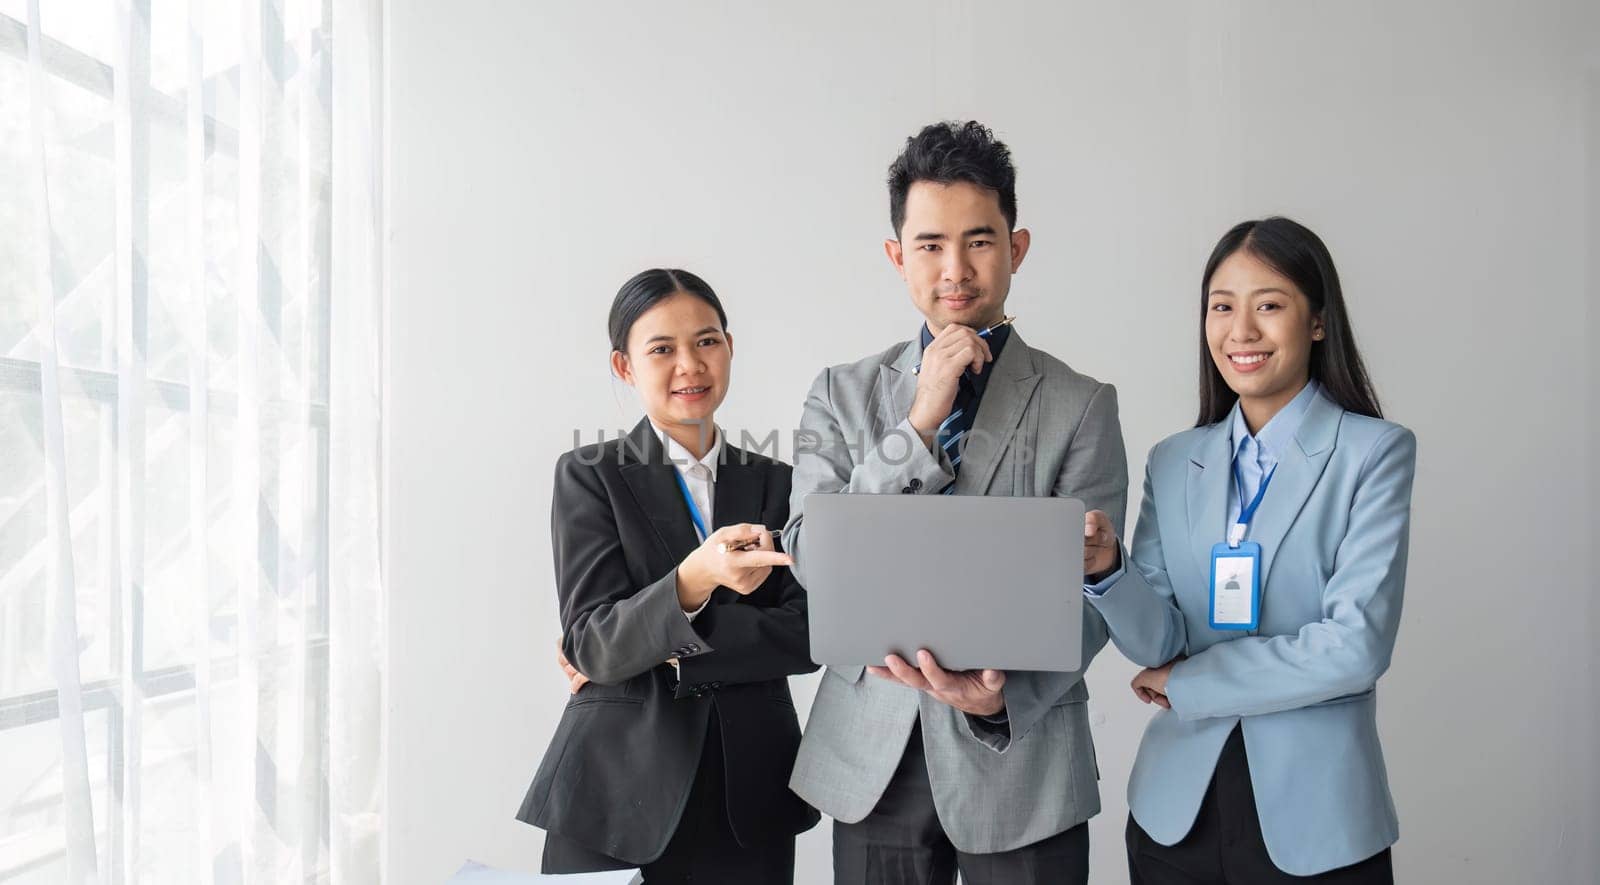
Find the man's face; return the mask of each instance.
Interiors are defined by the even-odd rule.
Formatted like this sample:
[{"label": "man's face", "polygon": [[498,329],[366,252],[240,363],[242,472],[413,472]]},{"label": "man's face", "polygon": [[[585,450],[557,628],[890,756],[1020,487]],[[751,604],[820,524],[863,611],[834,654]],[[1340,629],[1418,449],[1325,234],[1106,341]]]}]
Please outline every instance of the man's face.
[{"label": "man's face", "polygon": [[885,251],[907,285],[911,298],[935,335],[951,322],[980,329],[1002,319],[1012,274],[1019,268],[1029,245],[1029,233],[1023,228],[1010,233],[996,192],[964,181],[944,184],[919,180],[908,191],[900,239],[885,240]]}]

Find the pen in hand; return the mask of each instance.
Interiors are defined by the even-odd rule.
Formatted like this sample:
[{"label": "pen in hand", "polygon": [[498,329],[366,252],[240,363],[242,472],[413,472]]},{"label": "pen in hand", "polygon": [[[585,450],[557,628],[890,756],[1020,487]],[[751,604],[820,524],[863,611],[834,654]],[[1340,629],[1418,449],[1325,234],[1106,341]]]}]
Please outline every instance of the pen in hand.
[{"label": "pen in hand", "polygon": [[[737,541],[720,543],[718,549],[720,553],[739,552],[759,548],[762,536],[758,536]],[[781,530],[769,530],[764,533],[776,538],[781,534]]]},{"label": "pen in hand", "polygon": [[[996,330],[1002,327],[1011,325],[1015,320],[1016,316],[1007,316],[999,321],[977,332],[978,337],[983,338],[987,338]],[[920,374],[921,363],[920,361],[913,367],[912,374],[915,375]]]}]

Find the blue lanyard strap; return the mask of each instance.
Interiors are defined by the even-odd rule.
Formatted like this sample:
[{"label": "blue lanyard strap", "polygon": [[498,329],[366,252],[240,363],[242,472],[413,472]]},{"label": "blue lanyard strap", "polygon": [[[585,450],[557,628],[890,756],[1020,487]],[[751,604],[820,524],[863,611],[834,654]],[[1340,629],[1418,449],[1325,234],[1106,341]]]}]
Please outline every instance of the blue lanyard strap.
[{"label": "blue lanyard strap", "polygon": [[[1265,476],[1256,494],[1247,506],[1243,506],[1237,521],[1237,526],[1248,526],[1264,498],[1271,480],[1278,466],[1274,465],[1273,469]],[[1243,502],[1244,486],[1241,473],[1235,463],[1234,468],[1234,476],[1239,490],[1241,505]]]},{"label": "blue lanyard strap", "polygon": [[699,540],[704,541],[709,535],[706,525],[680,471],[673,466],[672,470],[698,534]]}]

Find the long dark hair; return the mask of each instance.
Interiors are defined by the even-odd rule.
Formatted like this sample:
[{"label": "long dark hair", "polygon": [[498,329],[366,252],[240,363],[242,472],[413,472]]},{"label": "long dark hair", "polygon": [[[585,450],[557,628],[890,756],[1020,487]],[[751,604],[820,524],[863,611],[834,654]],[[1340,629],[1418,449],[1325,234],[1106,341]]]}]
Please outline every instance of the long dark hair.
[{"label": "long dark hair", "polygon": [[1311,342],[1310,375],[1333,401],[1348,411],[1381,419],[1381,409],[1356,345],[1335,266],[1326,245],[1314,232],[1289,218],[1278,217],[1242,222],[1227,232],[1216,245],[1205,267],[1200,294],[1200,322],[1199,413],[1196,426],[1211,425],[1225,418],[1238,399],[1214,363],[1206,337],[1209,284],[1221,262],[1243,249],[1292,281],[1307,298],[1314,313],[1321,315],[1325,339]]},{"label": "long dark hair", "polygon": [[728,323],[724,309],[718,297],[707,282],[693,273],[680,269],[655,268],[640,272],[622,285],[612,304],[608,321],[608,328],[612,349],[626,354],[628,335],[638,318],[660,301],[680,292],[697,297],[709,304],[716,312],[721,327],[726,331]]}]

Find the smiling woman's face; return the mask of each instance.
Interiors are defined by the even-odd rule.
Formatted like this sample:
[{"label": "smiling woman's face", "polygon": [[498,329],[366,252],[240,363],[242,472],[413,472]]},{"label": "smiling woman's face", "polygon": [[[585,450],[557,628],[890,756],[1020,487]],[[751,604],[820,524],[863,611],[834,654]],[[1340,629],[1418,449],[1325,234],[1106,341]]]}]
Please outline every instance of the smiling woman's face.
[{"label": "smiling woman's face", "polygon": [[1269,415],[1293,398],[1308,381],[1313,343],[1323,336],[1322,318],[1313,312],[1308,298],[1288,279],[1245,249],[1239,249],[1218,265],[1209,282],[1205,331],[1209,352],[1221,375],[1247,409],[1259,403]]},{"label": "smiling woman's face", "polygon": [[724,331],[715,309],[700,297],[680,292],[663,299],[640,316],[628,332],[627,353],[612,352],[612,366],[617,375],[636,389],[647,414],[660,427],[668,429],[675,425],[694,425],[709,433],[714,413],[727,394],[732,354],[732,336]]}]

